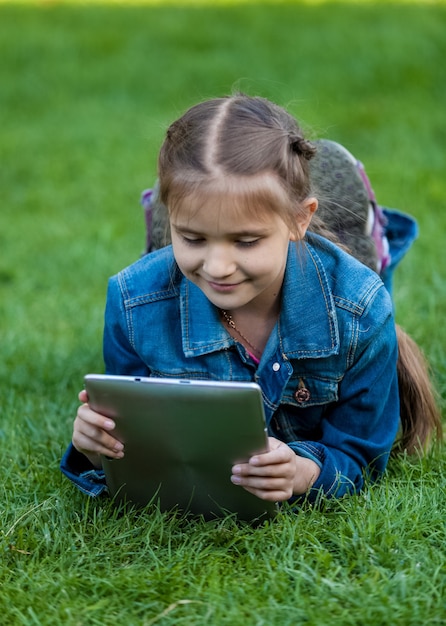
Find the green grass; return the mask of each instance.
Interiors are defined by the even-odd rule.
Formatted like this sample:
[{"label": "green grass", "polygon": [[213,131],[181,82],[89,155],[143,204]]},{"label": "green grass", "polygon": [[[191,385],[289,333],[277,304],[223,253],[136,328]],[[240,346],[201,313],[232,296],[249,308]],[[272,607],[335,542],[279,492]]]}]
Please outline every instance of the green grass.
[{"label": "green grass", "polygon": [[76,493],[56,475],[50,487],[41,485],[38,475],[48,471],[34,459],[27,474],[14,478],[25,493],[19,502],[14,502],[15,518],[5,524],[4,541],[2,613],[10,618],[6,623],[29,624],[151,624],[157,622],[164,624],[390,624],[411,625],[444,623],[444,513],[445,462],[439,458],[415,462],[394,462],[384,483],[357,497],[327,503],[317,510],[306,506],[298,515],[284,511],[277,520],[255,529],[228,519],[212,522],[162,515],[150,509],[142,513],[115,511],[107,501],[91,501]]},{"label": "green grass", "polygon": [[144,246],[144,229],[138,194],[155,178],[156,155],[167,123],[195,101],[237,89],[266,96],[290,108],[314,137],[323,136],[342,142],[365,163],[380,202],[412,213],[419,221],[420,237],[397,272],[395,297],[398,320],[423,348],[431,362],[443,403],[446,397],[446,271],[443,257],[446,228],[445,131],[446,80],[444,71],[446,7],[444,3],[254,3],[226,6],[87,6],[41,2],[35,6],[0,3],[0,189],[0,326],[1,330],[0,395],[0,623],[21,625],[80,624],[295,625],[299,624],[394,625],[443,624],[446,616],[445,540],[446,472],[444,451],[420,460],[393,460],[384,480],[358,496],[281,514],[277,520],[255,529],[230,519],[209,523],[146,511],[115,511],[107,500],[92,501],[76,491],[59,473],[58,462],[69,438],[84,373],[102,370],[101,345],[102,319],[107,277],[138,257]]}]

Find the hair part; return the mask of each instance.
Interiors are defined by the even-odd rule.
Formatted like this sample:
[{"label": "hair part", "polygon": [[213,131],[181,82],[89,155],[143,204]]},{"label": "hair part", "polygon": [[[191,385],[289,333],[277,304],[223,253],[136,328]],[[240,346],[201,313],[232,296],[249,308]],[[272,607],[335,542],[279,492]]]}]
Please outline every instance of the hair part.
[{"label": "hair part", "polygon": [[[297,236],[301,234],[297,232],[296,219],[302,209],[302,203],[311,193],[309,161],[316,153],[316,148],[304,138],[302,132],[295,119],[282,108],[262,98],[238,94],[230,97],[212,99],[193,106],[168,128],[165,140],[161,148],[158,163],[161,202],[167,206],[169,213],[179,210],[184,199],[193,198],[198,202],[200,195],[207,197],[217,189],[224,193],[233,193],[254,207],[255,199],[259,200],[258,208],[276,212]],[[271,184],[272,178],[279,184]]]}]

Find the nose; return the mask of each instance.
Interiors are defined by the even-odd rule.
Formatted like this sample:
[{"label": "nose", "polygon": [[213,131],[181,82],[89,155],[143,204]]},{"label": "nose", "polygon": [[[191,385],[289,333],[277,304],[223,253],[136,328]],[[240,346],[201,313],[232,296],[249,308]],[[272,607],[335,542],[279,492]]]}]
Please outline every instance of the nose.
[{"label": "nose", "polygon": [[216,244],[207,247],[203,261],[203,270],[208,276],[214,279],[221,279],[229,276],[233,274],[236,268],[235,260],[231,250],[231,247],[223,244]]}]

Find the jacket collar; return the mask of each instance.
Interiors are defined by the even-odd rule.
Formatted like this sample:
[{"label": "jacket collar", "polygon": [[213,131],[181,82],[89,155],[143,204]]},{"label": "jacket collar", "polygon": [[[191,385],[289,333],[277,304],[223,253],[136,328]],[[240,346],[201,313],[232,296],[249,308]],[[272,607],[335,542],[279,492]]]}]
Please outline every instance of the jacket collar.
[{"label": "jacket collar", "polygon": [[316,248],[310,241],[317,244],[318,239],[308,236],[306,241],[299,244],[290,243],[282,295],[282,305],[279,323],[279,331],[284,353],[290,358],[317,358],[339,353],[339,335],[336,311],[333,296],[325,269]]},{"label": "jacket collar", "polygon": [[[307,242],[298,245],[290,243],[282,293],[282,308],[277,328],[282,352],[289,358],[319,358],[339,353],[339,336],[336,312],[332,294],[324,267],[316,249],[317,240],[312,235]],[[183,350],[186,357],[191,357],[229,348],[236,343],[221,324],[218,310],[206,297],[202,291],[187,279],[182,278],[180,293],[180,308]]]}]

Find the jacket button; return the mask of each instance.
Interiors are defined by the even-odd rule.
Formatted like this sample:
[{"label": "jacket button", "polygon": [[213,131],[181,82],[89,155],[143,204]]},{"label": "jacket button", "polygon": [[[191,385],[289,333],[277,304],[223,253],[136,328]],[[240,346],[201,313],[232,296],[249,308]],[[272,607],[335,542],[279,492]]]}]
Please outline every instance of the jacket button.
[{"label": "jacket button", "polygon": [[311,395],[309,390],[305,387],[300,386],[295,390],[294,395],[295,399],[298,403],[302,403],[306,402],[310,399]]}]

